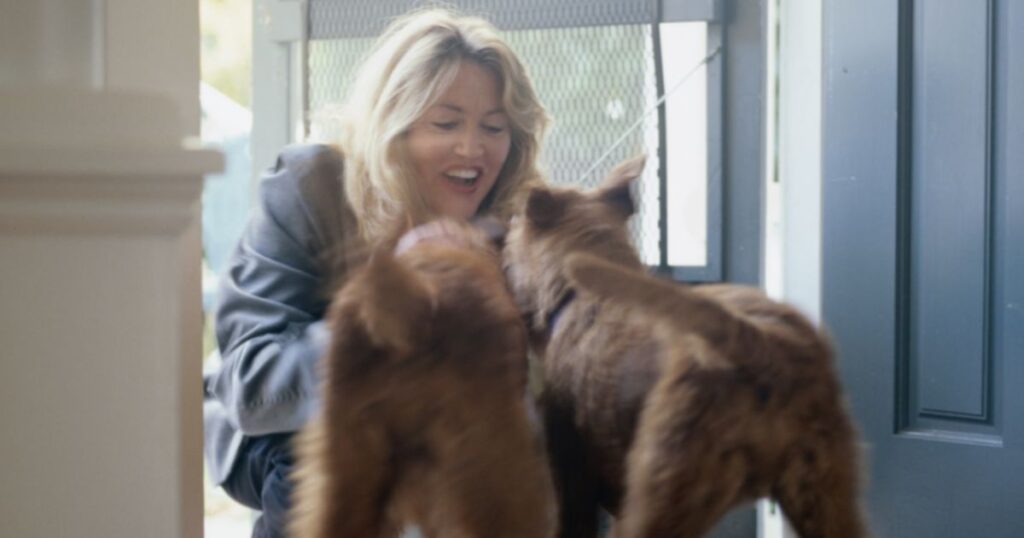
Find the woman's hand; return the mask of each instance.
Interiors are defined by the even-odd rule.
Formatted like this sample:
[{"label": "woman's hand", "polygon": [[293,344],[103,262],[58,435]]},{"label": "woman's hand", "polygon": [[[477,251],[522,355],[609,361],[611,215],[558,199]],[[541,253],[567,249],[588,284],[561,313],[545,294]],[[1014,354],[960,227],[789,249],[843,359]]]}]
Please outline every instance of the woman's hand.
[{"label": "woman's hand", "polygon": [[[423,241],[438,241],[460,246],[471,247],[480,245],[471,238],[483,237],[496,247],[501,248],[507,228],[499,220],[492,217],[480,217],[469,223],[463,223],[450,219],[440,219],[416,226],[401,236],[396,245],[394,252],[397,256]],[[476,228],[476,233],[466,234],[466,227]]]}]

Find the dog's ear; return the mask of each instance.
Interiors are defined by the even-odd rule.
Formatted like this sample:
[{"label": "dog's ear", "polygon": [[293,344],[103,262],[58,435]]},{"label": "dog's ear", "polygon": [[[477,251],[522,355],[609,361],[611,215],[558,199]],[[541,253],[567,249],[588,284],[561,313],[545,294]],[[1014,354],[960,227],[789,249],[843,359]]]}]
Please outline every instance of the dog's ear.
[{"label": "dog's ear", "polygon": [[367,332],[375,344],[396,349],[402,355],[409,353],[425,329],[434,307],[436,293],[430,285],[400,263],[388,249],[379,248],[372,254],[365,271],[362,291],[363,299],[360,310],[360,317]]},{"label": "dog's ear", "polygon": [[526,216],[530,223],[538,228],[545,229],[554,226],[565,212],[566,201],[564,197],[553,191],[543,188],[534,188],[529,194],[526,204]]},{"label": "dog's ear", "polygon": [[641,154],[617,165],[606,177],[599,191],[599,199],[609,205],[628,218],[635,213],[636,207],[631,192],[631,185],[642,173],[646,160],[646,156]]}]

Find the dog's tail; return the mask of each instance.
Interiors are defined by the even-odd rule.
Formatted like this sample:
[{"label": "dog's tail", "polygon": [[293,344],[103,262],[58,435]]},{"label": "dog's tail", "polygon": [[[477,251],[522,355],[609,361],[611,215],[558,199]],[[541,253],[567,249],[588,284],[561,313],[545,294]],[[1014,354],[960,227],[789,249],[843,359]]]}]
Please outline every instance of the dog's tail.
[{"label": "dog's tail", "polygon": [[728,358],[733,357],[753,344],[759,333],[748,321],[717,301],[697,293],[685,286],[646,274],[635,269],[618,265],[589,254],[579,252],[569,255],[566,261],[568,276],[575,286],[603,298],[636,308],[640,312],[647,314],[664,329],[676,334],[694,334],[704,340],[709,347]]},{"label": "dog's tail", "polygon": [[429,317],[436,307],[437,293],[431,283],[406,266],[388,249],[377,249],[355,279],[349,283],[359,300],[357,311],[359,320],[374,345],[394,349],[401,356],[407,355],[427,329]]}]

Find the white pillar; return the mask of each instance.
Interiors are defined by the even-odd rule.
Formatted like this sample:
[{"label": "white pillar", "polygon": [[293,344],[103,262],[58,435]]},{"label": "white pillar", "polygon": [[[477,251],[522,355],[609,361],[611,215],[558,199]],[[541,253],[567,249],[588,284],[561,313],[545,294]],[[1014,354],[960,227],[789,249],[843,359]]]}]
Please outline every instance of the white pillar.
[{"label": "white pillar", "polygon": [[[768,43],[779,43],[774,62],[779,81],[777,99],[778,115],[777,138],[773,138],[777,150],[768,152],[778,159],[768,167],[778,171],[778,183],[769,184],[768,233],[766,246],[769,290],[776,297],[794,305],[815,322],[820,321],[821,241],[821,178],[822,6],[820,2],[782,0],[769,7],[778,17],[781,34],[777,42],[773,30]],[[758,538],[793,538],[797,535],[777,505],[766,499],[758,502]]]},{"label": "white pillar", "polygon": [[[0,0],[0,181],[0,462],[0,536],[45,537],[161,538],[200,537],[203,531],[201,386],[200,199],[203,175],[222,167],[218,152],[187,147],[182,138],[198,131],[198,28],[194,3],[153,0],[35,0]],[[146,29],[160,27],[175,29],[154,34],[143,44]],[[153,81],[151,72],[162,68],[172,75]],[[160,65],[148,65],[177,54],[187,57]],[[64,28],[66,41],[52,41],[54,30]]]},{"label": "white pillar", "polygon": [[0,87],[50,85],[101,88],[104,77],[104,0],[0,0]]}]

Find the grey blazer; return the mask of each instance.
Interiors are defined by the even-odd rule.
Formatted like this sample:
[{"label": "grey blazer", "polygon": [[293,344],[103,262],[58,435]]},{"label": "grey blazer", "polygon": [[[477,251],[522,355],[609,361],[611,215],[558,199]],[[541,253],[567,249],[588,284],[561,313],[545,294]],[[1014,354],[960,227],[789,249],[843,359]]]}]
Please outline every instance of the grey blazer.
[{"label": "grey blazer", "polygon": [[322,145],[297,145],[284,148],[275,165],[260,181],[258,202],[220,280],[214,322],[221,361],[218,367],[204,376],[204,450],[212,479],[219,485],[226,480],[245,437],[299,430],[319,408],[317,362],[327,343],[322,321],[328,300],[326,282],[336,280],[346,269],[334,262],[346,248],[356,223],[349,206],[343,200],[341,156],[336,149]]}]

